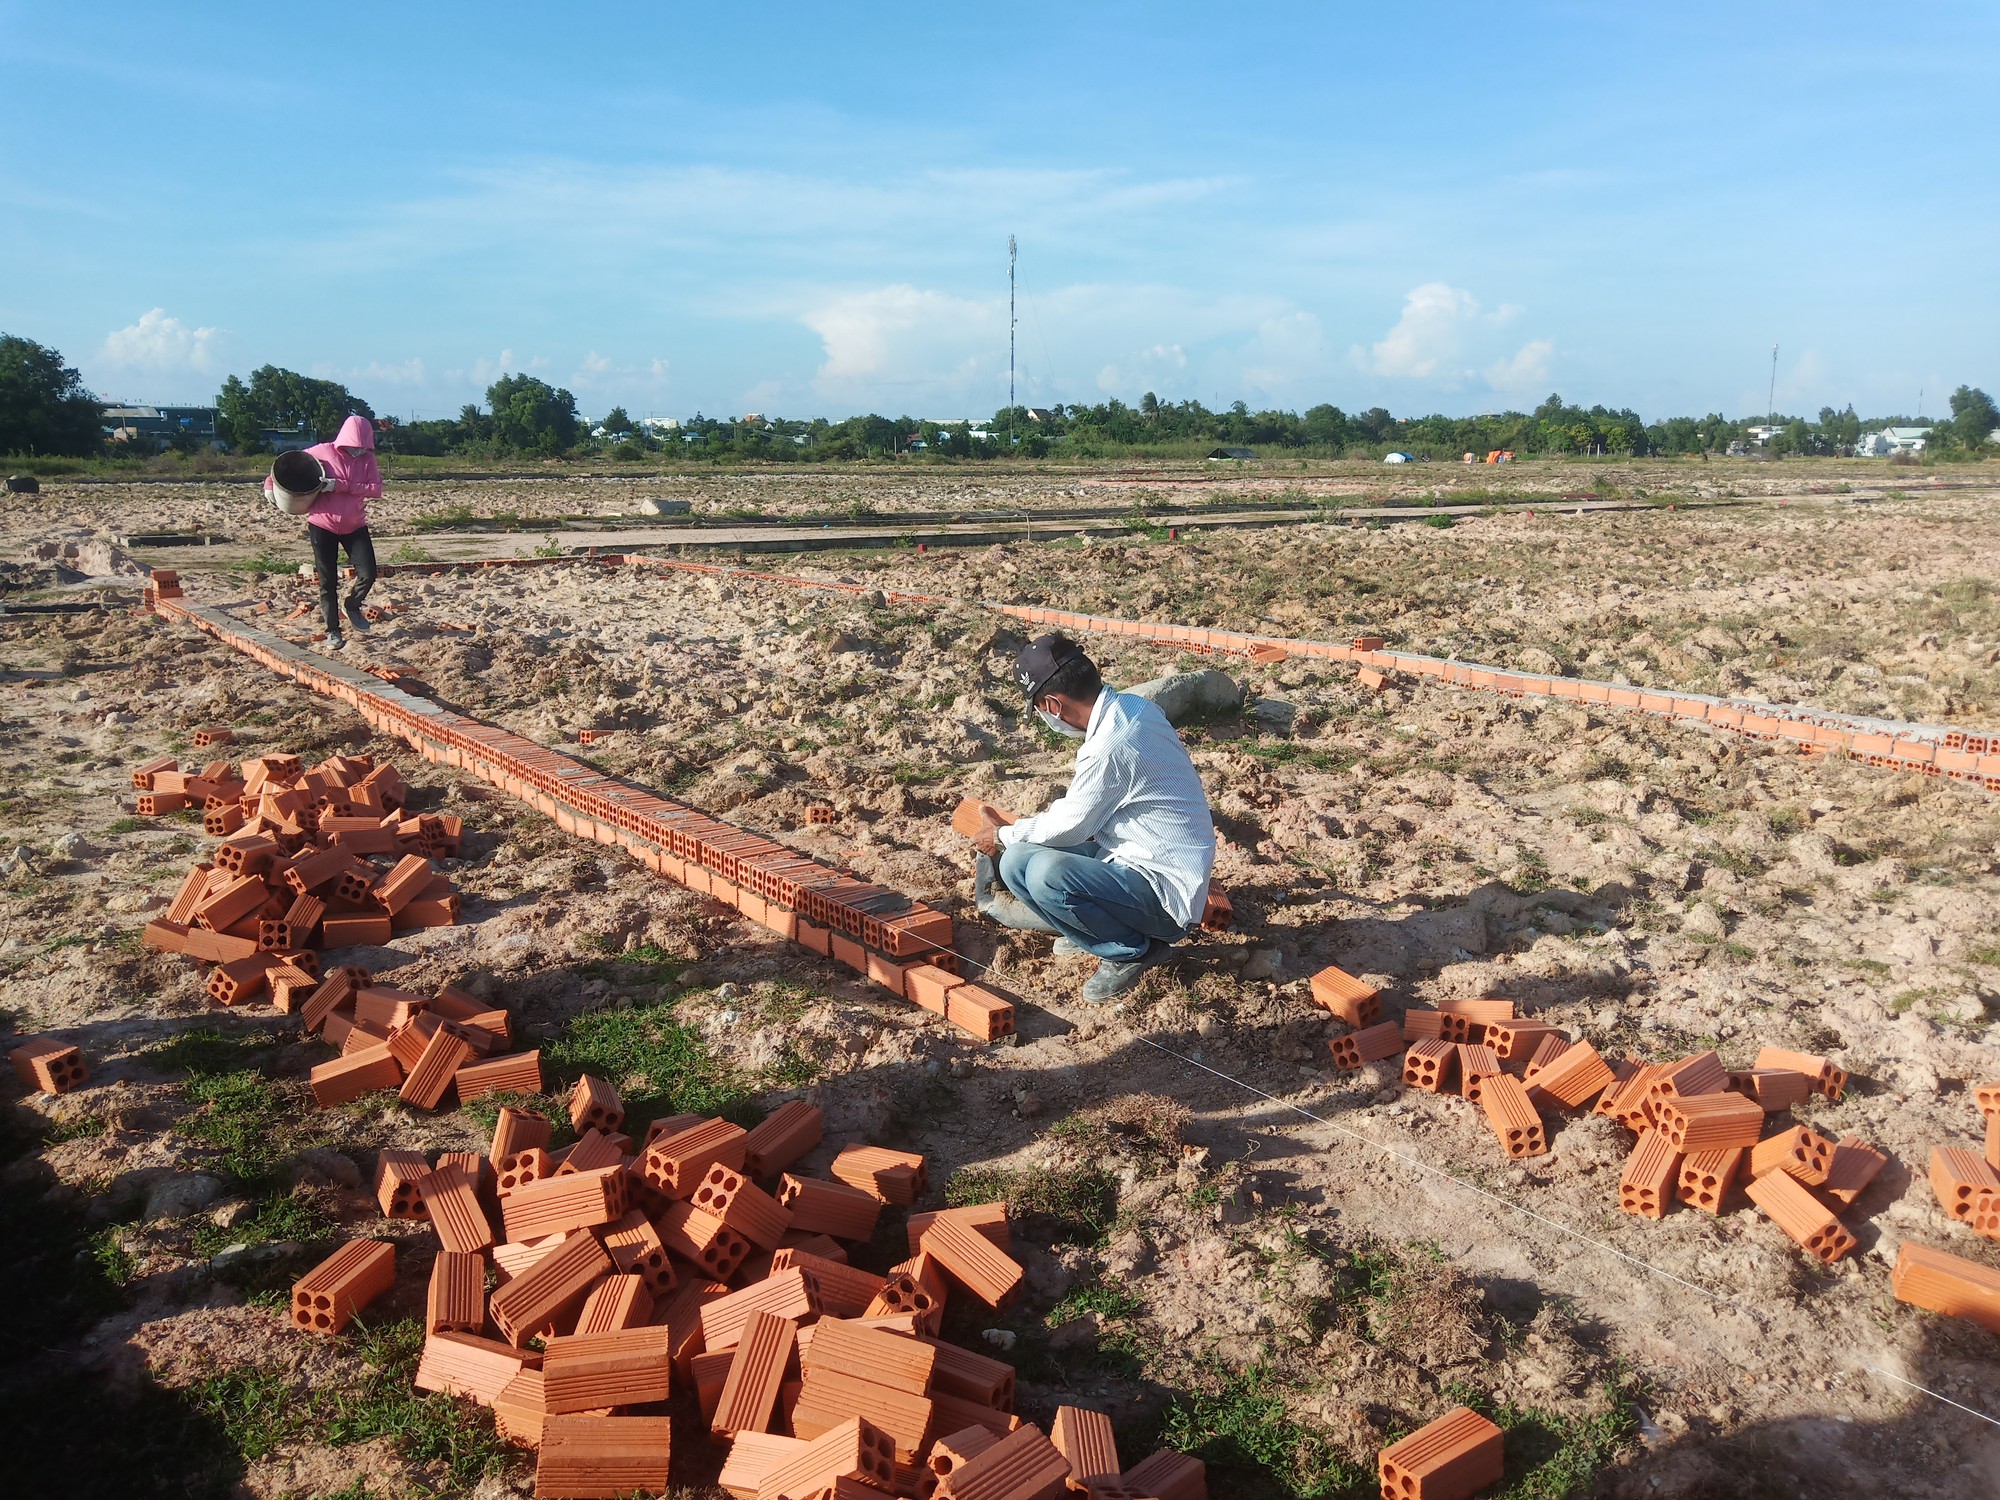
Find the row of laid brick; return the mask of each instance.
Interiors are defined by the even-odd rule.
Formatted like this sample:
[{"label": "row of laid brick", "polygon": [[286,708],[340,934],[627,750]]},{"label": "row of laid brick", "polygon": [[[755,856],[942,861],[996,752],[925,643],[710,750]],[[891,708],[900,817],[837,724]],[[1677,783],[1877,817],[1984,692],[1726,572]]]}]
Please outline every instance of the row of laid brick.
[{"label": "row of laid brick", "polygon": [[427,759],[464,770],[528,802],[571,833],[626,850],[655,872],[736,908],[746,917],[824,956],[832,957],[912,1003],[924,1004],[928,991],[912,985],[913,969],[941,969],[952,979],[952,1003],[939,1013],[985,1041],[1014,1032],[1013,1006],[1003,995],[956,980],[951,917],[899,893],[814,861],[796,849],[635,787],[524,737],[453,712],[346,664],[326,659],[181,597],[154,594],[151,604],[158,613],[193,625],[303,686],[346,703],[377,728],[404,740]]},{"label": "row of laid brick", "polygon": [[[1123,620],[1034,606],[982,602],[982,606],[1022,621],[1068,631],[1128,637],[1178,649],[1241,656],[1267,664],[1293,657],[1355,663],[1370,671],[1395,671],[1518,698],[1542,696],[1632,710],[1714,727],[1756,739],[1791,743],[1808,755],[1840,751],[1867,765],[1959,780],[2000,792],[2000,732],[1877,720],[1791,706],[1665,691],[1533,673],[1387,650],[1381,637],[1360,636],[1349,644],[1164,623]],[[763,571],[629,555],[615,560],[621,564],[699,572],[746,581],[849,593],[869,592],[866,585],[837,583]],[[893,602],[934,605],[962,602],[916,593],[882,591]]]}]

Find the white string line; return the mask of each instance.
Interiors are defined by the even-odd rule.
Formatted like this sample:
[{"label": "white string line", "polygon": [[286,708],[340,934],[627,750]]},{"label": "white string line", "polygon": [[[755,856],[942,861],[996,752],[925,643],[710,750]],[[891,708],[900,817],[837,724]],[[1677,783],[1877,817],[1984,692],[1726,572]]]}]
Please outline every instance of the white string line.
[{"label": "white string line", "polygon": [[[1661,1266],[1613,1246],[1549,1216],[1461,1178],[1413,1154],[1274,1095],[1242,1079],[1220,1071],[1133,1030],[1134,1039],[1171,1058],[1326,1127],[1417,1170],[1537,1222],[1569,1238],[1744,1315],[1760,1327],[1769,1327],[1771,1318],[1721,1292],[1689,1280]],[[1854,1361],[1847,1368],[1877,1374],[1897,1384],[1922,1393],[1993,1426],[2000,1427],[1999,1419],[1871,1363]],[[984,971],[992,967],[956,949],[943,949],[953,956]],[[1029,1000],[1035,1008],[1051,1014],[1046,1004]]]}]

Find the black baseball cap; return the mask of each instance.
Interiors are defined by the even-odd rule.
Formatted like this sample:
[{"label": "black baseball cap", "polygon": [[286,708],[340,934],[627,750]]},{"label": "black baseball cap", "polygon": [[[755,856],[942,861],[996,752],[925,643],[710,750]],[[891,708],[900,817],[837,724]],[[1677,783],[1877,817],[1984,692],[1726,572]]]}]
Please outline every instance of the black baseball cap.
[{"label": "black baseball cap", "polygon": [[1031,703],[1039,698],[1049,680],[1066,664],[1085,655],[1081,648],[1067,636],[1059,633],[1047,633],[1029,642],[1017,655],[1014,670],[1014,677]]}]

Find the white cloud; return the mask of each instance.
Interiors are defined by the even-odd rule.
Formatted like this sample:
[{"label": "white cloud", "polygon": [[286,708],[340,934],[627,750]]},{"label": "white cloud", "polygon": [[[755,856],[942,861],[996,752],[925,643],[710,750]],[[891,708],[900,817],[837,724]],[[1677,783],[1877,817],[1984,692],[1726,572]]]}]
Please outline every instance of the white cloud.
[{"label": "white cloud", "polygon": [[1458,358],[1466,326],[1478,318],[1480,305],[1471,294],[1442,282],[1430,282],[1412,289],[1406,296],[1401,316],[1381,341],[1374,344],[1362,364],[1374,374],[1392,377],[1428,378]]},{"label": "white cloud", "polygon": [[1262,320],[1255,338],[1241,351],[1245,362],[1241,376],[1249,391],[1271,394],[1292,389],[1325,373],[1327,364],[1324,334],[1319,318],[1301,310]]},{"label": "white cloud", "polygon": [[371,361],[367,366],[344,368],[323,364],[315,364],[308,372],[319,378],[336,380],[365,397],[370,387],[390,386],[408,389],[426,387],[429,382],[429,372],[424,360],[418,355],[405,360],[386,364],[380,361]]},{"label": "white cloud", "polygon": [[983,372],[991,372],[997,351],[1005,352],[1005,303],[958,298],[903,283],[876,289],[841,293],[801,314],[801,320],[820,338],[826,356],[812,384],[824,398],[853,394],[858,388],[880,391],[896,388],[928,387],[943,394],[967,394]]},{"label": "white cloud", "polygon": [[1506,392],[1539,391],[1549,383],[1551,358],[1554,352],[1553,340],[1537,339],[1529,342],[1510,358],[1502,358],[1487,366],[1483,373],[1488,384],[1497,390]]},{"label": "white cloud", "polygon": [[215,366],[211,345],[219,331],[212,327],[191,327],[156,306],[142,315],[136,322],[107,335],[101,353],[104,361],[125,370],[151,373],[212,372]]},{"label": "white cloud", "polygon": [[1135,391],[1147,390],[1176,396],[1189,363],[1186,351],[1181,344],[1160,343],[1126,356],[1123,360],[1107,364],[1099,371],[1096,381],[1098,389],[1112,396],[1127,398]]}]

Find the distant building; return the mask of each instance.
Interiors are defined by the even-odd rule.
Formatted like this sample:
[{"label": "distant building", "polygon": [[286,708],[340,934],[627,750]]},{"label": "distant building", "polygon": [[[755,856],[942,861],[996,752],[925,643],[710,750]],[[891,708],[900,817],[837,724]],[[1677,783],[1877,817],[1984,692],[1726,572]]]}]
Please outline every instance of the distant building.
[{"label": "distant building", "polygon": [[1022,409],[1028,420],[1038,423],[1046,423],[1054,420],[1054,413],[1047,409],[1027,407]]},{"label": "distant building", "polygon": [[1207,457],[1211,460],[1251,460],[1257,458],[1254,450],[1248,447],[1232,446],[1223,446],[1210,451]]},{"label": "distant building", "polygon": [[1783,430],[1781,427],[1769,425],[1752,426],[1747,431],[1747,441],[1760,446],[1765,446]]},{"label": "distant building", "polygon": [[185,439],[211,445],[217,442],[219,413],[216,407],[132,405],[106,406],[102,419],[106,436],[113,442],[132,443],[163,449]]},{"label": "distant building", "polygon": [[1854,452],[1856,457],[1892,457],[1900,455],[1916,455],[1924,451],[1931,428],[1927,426],[1888,427],[1873,433],[1864,434],[1855,444]]}]

